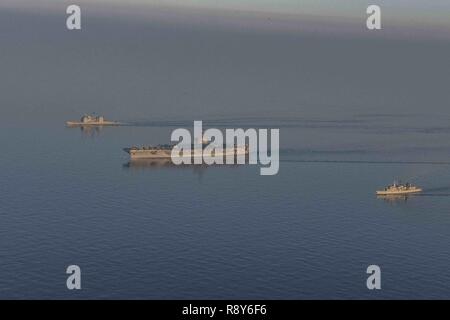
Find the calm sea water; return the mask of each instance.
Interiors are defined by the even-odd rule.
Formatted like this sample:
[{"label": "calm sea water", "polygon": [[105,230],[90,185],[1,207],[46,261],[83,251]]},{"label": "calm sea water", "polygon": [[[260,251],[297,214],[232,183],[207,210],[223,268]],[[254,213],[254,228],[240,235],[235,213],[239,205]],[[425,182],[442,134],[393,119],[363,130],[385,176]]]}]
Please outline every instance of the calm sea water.
[{"label": "calm sea water", "polygon": [[[130,162],[121,148],[134,144],[167,142],[175,126],[193,127],[190,121],[135,121],[133,125],[89,131],[63,127],[64,120],[31,125],[7,124],[1,128],[0,189],[0,298],[234,298],[300,299],[305,298],[450,298],[449,246],[450,240],[450,136],[445,117],[378,114],[355,115],[343,118],[237,119],[210,119],[209,126],[281,128],[281,161],[279,174],[275,176],[259,176],[259,166],[179,167]],[[403,200],[389,201],[375,198],[374,191],[396,178],[408,180],[424,187],[424,194]],[[67,291],[65,268],[75,263],[82,268],[82,291]],[[375,292],[366,289],[366,267],[375,263],[382,268],[382,290]]]}]

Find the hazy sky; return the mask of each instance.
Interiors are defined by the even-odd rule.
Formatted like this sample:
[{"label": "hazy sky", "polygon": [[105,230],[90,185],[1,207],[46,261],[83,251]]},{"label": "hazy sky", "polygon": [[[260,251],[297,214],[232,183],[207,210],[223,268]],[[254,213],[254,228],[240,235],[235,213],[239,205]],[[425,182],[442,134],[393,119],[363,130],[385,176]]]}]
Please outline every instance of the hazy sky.
[{"label": "hazy sky", "polygon": [[[57,0],[0,0],[0,88],[0,113],[10,118],[17,117],[24,121],[61,121],[78,117],[82,113],[95,111],[115,119],[204,119],[208,117],[273,116],[279,117],[314,115],[329,117],[335,115],[369,113],[419,113],[424,111],[449,114],[450,52],[449,22],[429,17],[442,17],[449,12],[450,1],[437,0],[429,2],[391,0],[379,2],[383,9],[383,31],[369,32],[365,27],[365,1],[316,1],[268,0],[224,1],[190,0],[176,1]],[[82,6],[82,31],[66,30],[66,6],[76,2]],[[411,16],[420,23],[412,28],[402,21]]]},{"label": "hazy sky", "polygon": [[[121,15],[137,14],[141,16],[158,14],[159,18],[163,15],[170,19],[180,20],[179,16],[170,16],[174,12],[179,13],[188,10],[193,10],[204,17],[208,15],[217,15],[235,13],[239,12],[239,16],[225,21],[227,25],[239,24],[236,20],[248,19],[245,13],[255,13],[264,14],[276,18],[286,15],[291,17],[312,16],[321,21],[332,20],[351,23],[355,22],[360,23],[365,21],[366,15],[365,10],[370,3],[380,5],[386,27],[391,25],[421,29],[425,29],[431,32],[450,33],[450,0],[435,0],[431,1],[417,0],[323,0],[230,0],[223,1],[213,0],[82,0],[72,1],[62,0],[1,0],[0,7],[61,11],[61,7],[72,3],[82,5],[99,14],[111,14],[111,11],[120,11]],[[224,21],[219,19],[222,25]],[[165,11],[161,12],[162,7]]]}]

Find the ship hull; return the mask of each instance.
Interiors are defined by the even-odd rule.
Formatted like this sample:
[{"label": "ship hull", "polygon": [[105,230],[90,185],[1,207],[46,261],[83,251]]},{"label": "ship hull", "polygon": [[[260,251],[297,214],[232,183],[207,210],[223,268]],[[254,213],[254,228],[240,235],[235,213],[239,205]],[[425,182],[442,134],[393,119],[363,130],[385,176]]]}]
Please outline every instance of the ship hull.
[{"label": "ship hull", "polygon": [[65,123],[68,126],[116,126],[121,124],[117,122],[103,121],[105,122],[93,122],[89,123],[79,122],[69,121]]},{"label": "ship hull", "polygon": [[392,191],[376,191],[376,194],[379,195],[402,195],[409,194],[418,193],[422,191],[422,189],[418,188],[416,189],[410,190]]},{"label": "ship hull", "polygon": [[[172,159],[172,149],[162,150],[145,150],[139,149],[125,148],[124,151],[128,153],[131,159]],[[231,156],[244,155],[249,154],[245,148],[239,149],[235,150],[233,149],[231,150],[225,150],[219,154],[214,155],[217,156],[224,156],[222,157],[233,155]],[[203,151],[196,152],[192,151],[192,152],[186,155],[181,155],[177,158],[189,158],[208,157],[208,155],[203,155]]]}]

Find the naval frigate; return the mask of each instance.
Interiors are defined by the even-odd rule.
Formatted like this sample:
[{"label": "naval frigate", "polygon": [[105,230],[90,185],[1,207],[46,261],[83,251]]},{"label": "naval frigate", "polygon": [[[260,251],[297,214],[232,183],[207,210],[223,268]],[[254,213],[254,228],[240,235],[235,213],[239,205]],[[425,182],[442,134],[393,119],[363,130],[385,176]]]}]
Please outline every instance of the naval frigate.
[{"label": "naval frigate", "polygon": [[120,123],[115,121],[111,121],[105,120],[103,116],[89,115],[83,115],[83,117],[79,120],[81,121],[67,121],[66,124],[68,126],[109,126],[120,125]]},{"label": "naval frigate", "polygon": [[400,195],[410,194],[414,193],[418,193],[422,191],[422,189],[409,183],[404,184],[395,182],[393,184],[386,187],[382,190],[380,190],[376,191],[376,194],[381,196]]}]

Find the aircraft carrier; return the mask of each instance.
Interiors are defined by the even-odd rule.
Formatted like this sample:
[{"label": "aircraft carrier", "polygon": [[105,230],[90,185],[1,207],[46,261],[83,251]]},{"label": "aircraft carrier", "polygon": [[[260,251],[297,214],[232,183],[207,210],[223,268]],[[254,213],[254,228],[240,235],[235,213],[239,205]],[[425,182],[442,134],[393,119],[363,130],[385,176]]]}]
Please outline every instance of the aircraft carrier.
[{"label": "aircraft carrier", "polygon": [[[122,149],[129,154],[131,159],[164,159],[171,158],[173,148],[177,145],[164,144],[164,145],[151,146],[145,147],[135,147],[135,146]],[[194,145],[191,145],[191,150],[186,152],[183,155],[184,150],[177,154],[181,158],[208,157],[213,157],[222,156],[224,157],[232,155],[234,156],[243,155],[247,155],[249,151],[248,145],[238,146],[236,145],[231,147],[224,145],[219,154],[214,150],[209,154],[205,154],[204,149],[209,144],[202,144],[202,148],[198,150],[194,148]]]}]

